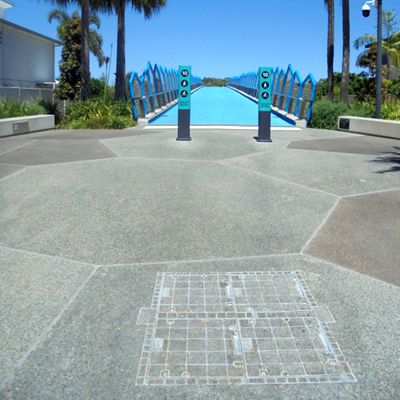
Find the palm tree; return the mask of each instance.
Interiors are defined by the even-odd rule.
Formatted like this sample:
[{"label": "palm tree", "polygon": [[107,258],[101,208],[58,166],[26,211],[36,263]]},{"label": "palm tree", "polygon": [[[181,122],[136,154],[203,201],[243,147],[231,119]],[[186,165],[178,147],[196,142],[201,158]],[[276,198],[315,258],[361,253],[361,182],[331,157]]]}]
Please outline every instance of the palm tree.
[{"label": "palm tree", "polygon": [[[52,9],[48,15],[48,21],[51,23],[54,19],[58,21],[57,34],[58,39],[64,43],[63,50],[63,54],[68,54],[72,49],[71,45],[75,46],[75,50],[71,54],[75,53],[76,61],[77,65],[71,66],[64,65],[60,67],[61,75],[64,76],[65,70],[74,70],[73,77],[68,74],[67,75],[73,80],[67,84],[71,84],[75,89],[67,96],[75,99],[76,93],[80,97],[82,85],[82,50],[81,46],[82,42],[82,32],[81,19],[77,11],[75,11],[70,18],[64,10]],[[101,48],[103,41],[102,37],[99,32],[94,29],[90,29],[89,32],[89,46],[88,46],[97,59],[101,68],[104,62],[104,55]],[[89,24],[95,24],[98,30],[100,26],[100,20],[96,13],[89,16]],[[72,23],[75,28],[71,31]],[[90,89],[90,81],[89,83],[89,91]]]},{"label": "palm tree", "polygon": [[348,103],[349,89],[349,73],[350,51],[350,19],[349,4],[349,0],[342,0],[343,26],[343,50],[342,73],[341,83],[340,100],[347,103]]},{"label": "palm tree", "polygon": [[159,13],[162,8],[166,6],[167,0],[108,0],[109,10],[114,10],[118,17],[118,26],[117,49],[117,66],[116,75],[115,98],[121,100],[126,100],[125,81],[125,9],[129,3],[137,12],[143,12],[146,19],[148,19],[152,16]]},{"label": "palm tree", "polygon": [[[101,35],[97,30],[93,29],[89,29],[89,49],[98,61],[100,67],[104,64],[105,60],[104,54],[102,50],[103,39]],[[68,20],[72,19],[65,11],[57,9],[52,9],[49,13],[47,17],[50,24],[53,20],[56,20],[60,23],[57,27],[57,37],[60,41],[64,42],[65,38],[65,33],[64,35],[63,30]],[[100,19],[96,13],[91,13],[89,17],[89,25],[95,25],[98,30],[101,23]]]},{"label": "palm tree", "polygon": [[333,73],[334,73],[333,69],[334,59],[334,0],[324,0],[325,5],[328,11],[328,44],[327,53],[328,75],[328,87],[327,96],[328,100],[333,100],[334,92]]},{"label": "palm tree", "polygon": [[[389,80],[390,72],[390,61],[396,67],[400,67],[400,31],[396,31],[395,27],[399,22],[395,20],[396,16],[394,9],[388,12],[382,9],[382,26],[383,36],[387,38],[382,40],[382,53],[387,56],[387,77]],[[377,45],[377,36],[367,34],[360,37],[354,42],[354,46],[357,50],[362,46],[368,44],[370,45],[369,49],[362,52],[357,58],[356,65],[360,66],[362,59],[376,49]]]},{"label": "palm tree", "polygon": [[45,0],[64,8],[69,4],[74,3],[78,4],[81,8],[81,25],[82,29],[81,44],[81,84],[80,98],[82,101],[87,100],[90,96],[90,85],[89,42],[90,9],[96,10],[103,9],[102,4],[105,0]]}]

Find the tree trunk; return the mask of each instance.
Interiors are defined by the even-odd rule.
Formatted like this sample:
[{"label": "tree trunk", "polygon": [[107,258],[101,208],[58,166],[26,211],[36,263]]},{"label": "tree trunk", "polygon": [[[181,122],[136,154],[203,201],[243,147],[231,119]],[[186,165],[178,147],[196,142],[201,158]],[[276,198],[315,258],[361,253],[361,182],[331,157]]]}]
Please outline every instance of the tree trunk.
[{"label": "tree trunk", "polygon": [[334,92],[334,83],[333,79],[334,69],[334,0],[329,0],[327,5],[328,9],[328,49],[327,53],[328,73],[328,87],[327,96],[328,100],[333,100]]},{"label": "tree trunk", "polygon": [[90,77],[89,54],[89,0],[82,0],[81,3],[82,10],[81,21],[81,81],[80,100],[84,101],[90,98]]},{"label": "tree trunk", "polygon": [[344,102],[348,103],[349,89],[349,73],[350,51],[350,21],[349,4],[349,0],[342,0],[343,16],[343,53],[342,72],[341,87],[340,100]]},{"label": "tree trunk", "polygon": [[126,100],[125,79],[125,2],[120,0],[116,4],[116,10],[118,17],[118,26],[117,49],[117,63],[116,76],[115,95],[115,99],[124,101]]}]

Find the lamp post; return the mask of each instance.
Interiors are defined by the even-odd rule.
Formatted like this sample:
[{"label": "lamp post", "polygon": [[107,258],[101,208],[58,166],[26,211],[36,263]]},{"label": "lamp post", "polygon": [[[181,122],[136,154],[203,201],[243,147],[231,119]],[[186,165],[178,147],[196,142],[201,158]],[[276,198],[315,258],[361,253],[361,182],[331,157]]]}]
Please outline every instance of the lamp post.
[{"label": "lamp post", "polygon": [[370,14],[370,8],[368,4],[372,4],[376,8],[378,13],[377,24],[377,64],[376,87],[376,107],[375,118],[380,119],[381,117],[381,99],[382,77],[382,0],[373,0],[366,2],[362,9],[363,16],[367,18]]}]

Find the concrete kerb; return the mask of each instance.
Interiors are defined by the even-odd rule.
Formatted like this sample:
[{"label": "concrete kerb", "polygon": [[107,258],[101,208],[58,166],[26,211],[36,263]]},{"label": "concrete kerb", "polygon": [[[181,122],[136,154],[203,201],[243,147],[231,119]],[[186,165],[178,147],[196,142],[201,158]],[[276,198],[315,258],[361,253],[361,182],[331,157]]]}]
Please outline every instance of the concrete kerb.
[{"label": "concrete kerb", "polygon": [[396,139],[400,139],[400,121],[395,121],[369,118],[346,116],[338,116],[338,130],[347,132],[352,133],[358,133],[362,134]]},{"label": "concrete kerb", "polygon": [[39,131],[48,130],[54,129],[55,125],[55,115],[38,115],[36,116],[31,116],[11,118],[1,119],[0,122],[0,137],[8,136]]}]

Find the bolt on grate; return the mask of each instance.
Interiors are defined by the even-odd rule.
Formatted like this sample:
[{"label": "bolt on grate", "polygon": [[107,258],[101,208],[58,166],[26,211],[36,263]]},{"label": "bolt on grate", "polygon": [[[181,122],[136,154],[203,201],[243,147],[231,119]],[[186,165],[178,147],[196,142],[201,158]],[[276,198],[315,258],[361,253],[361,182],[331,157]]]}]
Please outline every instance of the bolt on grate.
[{"label": "bolt on grate", "polygon": [[[330,330],[327,322],[321,320],[314,311],[315,301],[299,271],[275,271],[271,272],[254,272],[198,274],[158,273],[152,301],[152,308],[139,310],[138,325],[147,325],[136,383],[138,385],[217,385],[282,384],[337,382],[346,383],[357,381]],[[155,315],[154,319],[142,320],[141,315]]]}]

